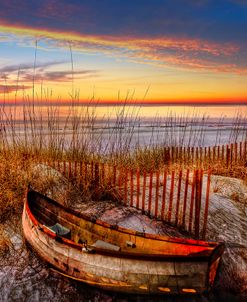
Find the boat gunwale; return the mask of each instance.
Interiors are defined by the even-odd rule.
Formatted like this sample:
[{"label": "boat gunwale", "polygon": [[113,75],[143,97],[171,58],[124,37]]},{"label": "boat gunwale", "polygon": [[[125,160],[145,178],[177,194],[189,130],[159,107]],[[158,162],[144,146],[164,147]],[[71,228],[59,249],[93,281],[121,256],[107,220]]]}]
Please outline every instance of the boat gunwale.
[{"label": "boat gunwale", "polygon": [[201,255],[190,253],[192,254],[175,256],[177,255],[152,254],[137,253],[123,252],[124,251],[117,252],[93,247],[94,252],[101,254],[117,257],[126,258],[139,258],[154,260],[168,260],[172,261],[172,259],[179,261],[209,261],[211,264],[214,260],[222,255],[224,248],[224,243],[210,242],[198,240],[181,238],[173,237],[163,236],[147,233],[143,233],[114,225],[112,225],[99,219],[93,219],[84,214],[68,208],[60,204],[54,200],[32,189],[28,188],[26,192],[25,199],[25,204],[26,212],[34,225],[41,231],[51,237],[55,240],[59,240],[63,244],[67,245],[79,250],[82,250],[83,246],[82,244],[76,243],[72,240],[59,236],[44,225],[40,223],[32,212],[29,206],[30,201],[29,198],[29,193],[34,193],[44,199],[49,203],[51,203],[56,206],[71,214],[90,222],[109,229],[113,229],[119,232],[131,235],[142,237],[149,239],[169,242],[178,244],[203,246],[207,247],[212,248],[209,255],[201,254]]}]

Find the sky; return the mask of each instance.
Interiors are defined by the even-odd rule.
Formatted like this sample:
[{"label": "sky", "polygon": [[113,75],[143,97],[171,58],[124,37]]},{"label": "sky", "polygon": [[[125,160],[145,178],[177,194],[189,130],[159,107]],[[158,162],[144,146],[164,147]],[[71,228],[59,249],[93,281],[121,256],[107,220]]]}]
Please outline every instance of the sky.
[{"label": "sky", "polygon": [[21,102],[33,99],[38,102],[68,102],[74,99],[84,102],[113,103],[121,103],[127,101],[135,103],[162,104],[218,103],[247,104],[247,0],[93,0],[88,1],[80,0],[67,1],[62,0],[0,0],[0,101],[9,102]]}]

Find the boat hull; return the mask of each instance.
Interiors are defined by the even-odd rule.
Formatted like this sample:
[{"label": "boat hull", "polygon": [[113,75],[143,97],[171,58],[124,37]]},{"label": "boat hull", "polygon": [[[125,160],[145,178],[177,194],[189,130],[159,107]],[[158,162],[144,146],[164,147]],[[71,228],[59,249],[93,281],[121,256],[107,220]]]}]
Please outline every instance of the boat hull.
[{"label": "boat hull", "polygon": [[206,257],[170,257],[164,258],[154,257],[140,258],[121,254],[113,256],[106,253],[91,253],[65,243],[47,232],[35,221],[34,221],[27,202],[25,201],[22,220],[24,236],[28,242],[39,255],[42,258],[53,266],[62,274],[73,279],[107,290],[129,293],[135,293],[146,294],[150,293],[157,294],[167,293],[174,294],[201,293],[209,290],[210,286],[214,279],[220,257],[218,254],[213,260]]}]

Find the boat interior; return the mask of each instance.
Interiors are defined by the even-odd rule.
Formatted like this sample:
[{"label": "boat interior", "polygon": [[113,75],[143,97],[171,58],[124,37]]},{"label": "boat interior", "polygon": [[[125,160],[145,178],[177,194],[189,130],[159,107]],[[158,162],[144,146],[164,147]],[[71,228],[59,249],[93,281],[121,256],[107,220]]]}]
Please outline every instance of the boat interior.
[{"label": "boat interior", "polygon": [[30,211],[39,223],[52,232],[56,234],[56,236],[70,240],[79,247],[86,249],[88,251],[92,251],[98,249],[109,251],[115,253],[123,252],[132,254],[169,256],[173,255],[180,256],[190,256],[209,257],[218,244],[216,243],[208,243],[185,239],[184,240],[178,239],[170,240],[165,237],[150,235],[131,230],[127,230],[107,223],[90,218],[84,217],[80,214],[74,213],[73,210],[67,209],[50,199],[31,189],[27,196],[27,200]]}]

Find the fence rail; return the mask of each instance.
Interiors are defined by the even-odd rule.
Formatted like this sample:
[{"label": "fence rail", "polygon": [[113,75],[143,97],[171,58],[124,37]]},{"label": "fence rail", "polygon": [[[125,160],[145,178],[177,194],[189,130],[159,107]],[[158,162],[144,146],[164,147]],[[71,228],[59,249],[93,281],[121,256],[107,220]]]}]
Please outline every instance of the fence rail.
[{"label": "fence rail", "polygon": [[226,145],[220,145],[204,147],[164,147],[164,158],[170,163],[174,163],[178,162],[182,165],[194,164],[192,165],[199,167],[208,168],[214,164],[219,163],[222,167],[229,168],[233,167],[235,165],[247,165],[247,141],[233,143]]}]

